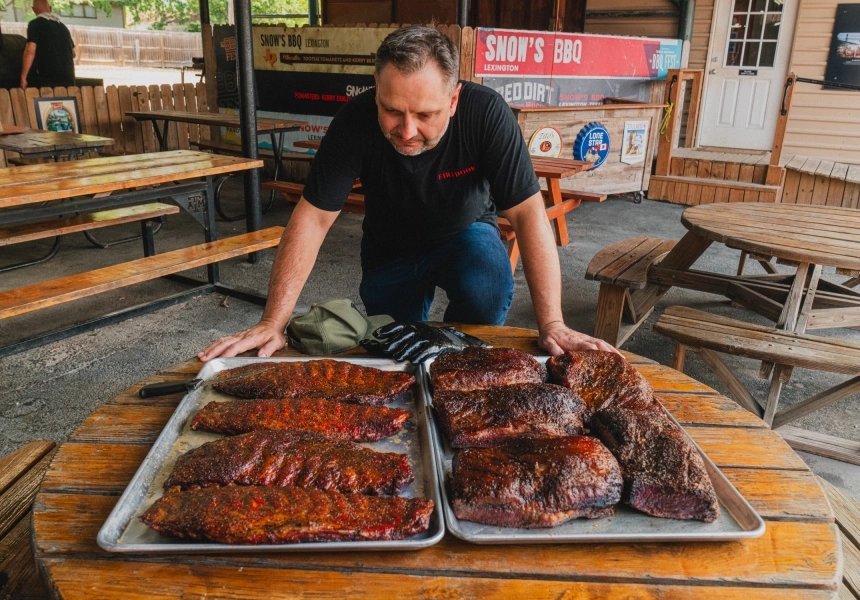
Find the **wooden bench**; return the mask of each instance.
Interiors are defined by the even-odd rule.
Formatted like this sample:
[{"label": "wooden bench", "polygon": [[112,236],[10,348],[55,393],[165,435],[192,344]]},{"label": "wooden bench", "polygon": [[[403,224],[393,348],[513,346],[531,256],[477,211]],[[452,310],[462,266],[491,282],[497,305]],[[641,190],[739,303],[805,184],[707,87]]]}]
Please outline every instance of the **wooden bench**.
[{"label": "wooden bench", "polygon": [[35,563],[31,539],[32,504],[44,474],[54,453],[54,441],[35,441],[27,444],[0,460],[0,598],[48,598],[48,591],[43,584]]},{"label": "wooden bench", "polygon": [[264,230],[234,236],[215,241],[151,256],[86,272],[23,287],[0,293],[0,319],[90,296],[121,287],[131,285],[258,251],[278,245],[284,227],[272,227]]},{"label": "wooden bench", "polygon": [[643,311],[638,304],[639,292],[646,287],[648,270],[651,265],[658,261],[674,247],[676,241],[642,236],[618,242],[603,249],[594,256],[588,265],[585,279],[600,281],[597,311],[595,321],[594,337],[604,340],[616,347],[620,347],[651,313],[653,307]]},{"label": "wooden bench", "polygon": [[860,503],[849,495],[820,477],[817,477],[817,481],[830,502],[840,534],[843,559],[843,576],[839,591],[839,598],[846,600],[860,600]]},{"label": "wooden bench", "polygon": [[[736,401],[771,425],[794,448],[860,465],[860,443],[786,426],[789,422],[860,392],[860,344],[826,337],[787,332],[782,330],[748,323],[681,306],[667,308],[654,325],[654,330],[677,341],[673,368],[683,370],[686,348],[695,351],[718,379],[725,384]],[[785,369],[795,367],[849,375],[851,379],[777,412],[779,397],[784,381]],[[763,408],[744,385],[716,353],[717,351],[775,364],[768,396]]]},{"label": "wooden bench", "polygon": [[[303,193],[304,184],[282,181],[268,181],[261,184],[261,188],[280,192],[287,201],[293,203],[298,203]],[[363,194],[352,192],[347,198],[343,210],[345,212],[356,214],[365,214],[365,206]]]},{"label": "wooden bench", "polygon": [[[215,142],[204,140],[188,142],[193,147],[199,149],[232,156],[242,156],[242,149],[239,145],[220,142]],[[282,153],[282,160],[289,160],[312,161],[314,157],[314,154],[288,151]],[[274,152],[269,149],[258,149],[258,155],[267,159],[274,160]]]}]

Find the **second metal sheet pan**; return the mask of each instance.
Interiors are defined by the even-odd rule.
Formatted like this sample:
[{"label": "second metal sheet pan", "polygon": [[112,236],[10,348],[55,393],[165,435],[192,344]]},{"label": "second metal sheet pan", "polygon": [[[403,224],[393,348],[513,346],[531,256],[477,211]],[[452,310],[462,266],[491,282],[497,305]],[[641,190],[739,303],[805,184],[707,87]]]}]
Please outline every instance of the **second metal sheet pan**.
[{"label": "second metal sheet pan", "polygon": [[[440,488],[447,530],[460,539],[478,544],[608,543],[726,541],[758,537],[764,534],[765,525],[762,519],[698,446],[694,444],[702,456],[716,491],[721,507],[721,517],[712,523],[659,518],[649,516],[623,504],[617,505],[617,515],[599,519],[577,519],[552,528],[529,529],[496,527],[457,519],[449,502],[448,488],[451,471],[451,461],[456,450],[451,448],[438,428],[432,406],[432,398],[428,362],[419,371],[424,395],[426,414],[435,448]],[[549,357],[536,357],[543,364]],[[677,423],[667,411],[670,418]]]},{"label": "second metal sheet pan", "polygon": [[[162,486],[179,455],[208,441],[221,438],[220,435],[190,430],[188,422],[208,401],[236,399],[204,387],[190,392],[180,403],[98,534],[97,541],[101,548],[114,552],[161,553],[270,552],[415,550],[437,543],[444,536],[444,522],[441,515],[442,505],[438,490],[437,462],[434,456],[419,380],[408,400],[393,402],[387,406],[409,409],[413,414],[400,433],[384,440],[363,445],[377,451],[407,453],[415,475],[415,481],[399,495],[407,497],[423,496],[432,500],[435,506],[428,531],[404,540],[386,541],[322,542],[287,544],[233,545],[182,540],[161,534],[141,523],[138,518],[162,493]],[[234,358],[213,360],[205,364],[198,377],[206,381],[222,370],[260,362],[287,361],[307,361],[311,358]],[[390,371],[406,371],[416,375],[412,366],[385,359],[350,359],[349,362]]]}]

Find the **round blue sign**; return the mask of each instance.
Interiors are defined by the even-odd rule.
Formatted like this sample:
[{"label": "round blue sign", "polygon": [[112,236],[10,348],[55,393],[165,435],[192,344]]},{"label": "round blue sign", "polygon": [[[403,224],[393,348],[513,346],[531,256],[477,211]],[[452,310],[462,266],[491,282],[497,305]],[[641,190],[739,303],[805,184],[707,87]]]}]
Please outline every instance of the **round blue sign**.
[{"label": "round blue sign", "polygon": [[605,126],[598,122],[593,122],[588,124],[580,130],[573,145],[573,159],[594,163],[593,169],[603,164],[609,154],[610,144],[610,136]]}]

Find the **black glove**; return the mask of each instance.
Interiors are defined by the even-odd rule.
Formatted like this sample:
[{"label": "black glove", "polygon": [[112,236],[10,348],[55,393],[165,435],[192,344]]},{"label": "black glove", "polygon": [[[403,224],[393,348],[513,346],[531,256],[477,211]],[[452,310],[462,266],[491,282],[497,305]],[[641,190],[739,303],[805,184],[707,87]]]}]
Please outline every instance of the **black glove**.
[{"label": "black glove", "polygon": [[391,358],[400,361],[407,361],[417,364],[444,353],[452,351],[460,351],[467,346],[479,346],[490,347],[487,343],[475,337],[458,331],[452,327],[436,327],[423,322],[393,322],[378,329],[372,334],[381,341],[374,339],[361,340],[360,345],[371,353]]}]

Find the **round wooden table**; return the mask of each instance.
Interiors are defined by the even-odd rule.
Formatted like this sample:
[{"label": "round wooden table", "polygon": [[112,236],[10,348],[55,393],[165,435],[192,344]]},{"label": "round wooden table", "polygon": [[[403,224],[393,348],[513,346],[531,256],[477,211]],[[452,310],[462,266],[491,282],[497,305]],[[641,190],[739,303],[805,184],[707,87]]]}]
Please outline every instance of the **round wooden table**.
[{"label": "round wooden table", "polygon": [[[34,546],[37,561],[50,589],[61,598],[293,598],[310,596],[344,598],[409,597],[440,598],[574,598],[601,597],[750,599],[835,598],[842,568],[838,533],[829,504],[809,469],[782,439],[757,418],[708,387],[680,373],[630,353],[627,357],[652,384],[659,398],[766,521],[766,533],[758,539],[724,543],[503,546],[474,546],[447,535],[439,544],[416,552],[199,555],[122,555],[103,552],[96,544],[96,534],[181,398],[180,394],[149,400],[139,399],[137,389],[145,383],[186,378],[202,367],[196,359],[173,366],[117,395],[87,418],[58,451],[44,479],[34,505]],[[497,346],[512,346],[540,355],[535,331],[502,327],[463,327]]]}]

